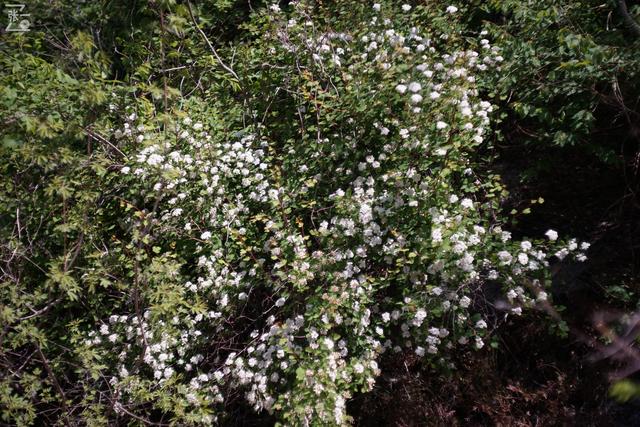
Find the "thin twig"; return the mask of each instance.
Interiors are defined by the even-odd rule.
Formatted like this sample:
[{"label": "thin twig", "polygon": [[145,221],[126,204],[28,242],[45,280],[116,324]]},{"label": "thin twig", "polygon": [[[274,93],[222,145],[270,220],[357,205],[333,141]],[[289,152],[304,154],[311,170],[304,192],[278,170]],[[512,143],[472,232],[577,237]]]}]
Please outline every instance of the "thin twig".
[{"label": "thin twig", "polygon": [[191,4],[188,0],[187,3],[189,14],[193,22],[195,27],[205,41],[209,48],[220,65],[228,72],[240,83],[240,79],[233,69],[226,65],[221,58],[209,40],[204,32],[199,26],[196,20],[192,10]]},{"label": "thin twig", "polygon": [[105,138],[97,133],[88,128],[85,128],[84,130],[88,136],[89,136],[97,141],[108,144],[109,146],[115,150],[122,156],[126,158],[126,155],[118,148]]},{"label": "thin twig", "polygon": [[66,402],[66,396],[62,388],[57,380],[55,376],[48,360],[42,351],[40,345],[36,342],[36,348],[39,355],[54,387],[62,399],[61,402],[62,409],[64,413],[67,425],[72,425],[72,424],[69,418],[69,413],[68,408]]}]

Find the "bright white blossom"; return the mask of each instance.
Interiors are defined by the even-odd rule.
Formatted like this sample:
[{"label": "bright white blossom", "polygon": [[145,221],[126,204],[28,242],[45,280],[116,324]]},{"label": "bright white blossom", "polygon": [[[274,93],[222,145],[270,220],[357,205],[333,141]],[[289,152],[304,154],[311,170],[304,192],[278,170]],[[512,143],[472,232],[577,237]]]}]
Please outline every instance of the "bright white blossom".
[{"label": "bright white blossom", "polygon": [[398,84],[395,88],[395,90],[401,94],[404,94],[407,90],[407,86],[403,84]]}]

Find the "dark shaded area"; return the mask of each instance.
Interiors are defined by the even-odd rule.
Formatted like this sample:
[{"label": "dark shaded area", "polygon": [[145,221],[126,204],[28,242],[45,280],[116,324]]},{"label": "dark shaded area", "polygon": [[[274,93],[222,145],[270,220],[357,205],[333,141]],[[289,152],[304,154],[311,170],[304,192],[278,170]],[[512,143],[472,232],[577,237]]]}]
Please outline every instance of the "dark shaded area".
[{"label": "dark shaded area", "polygon": [[382,368],[387,373],[379,382],[374,393],[354,399],[351,409],[356,413],[357,425],[366,426],[385,425],[408,426],[431,425],[607,425],[607,409],[602,402],[607,389],[600,379],[602,368],[585,365],[583,361],[586,350],[564,340],[549,338],[542,318],[536,327],[532,327],[532,322],[516,319],[504,327],[509,332],[502,336],[500,350],[492,354],[486,352],[468,353],[456,361],[458,368],[450,378],[421,370],[421,364],[411,353],[404,358],[392,358]]}]

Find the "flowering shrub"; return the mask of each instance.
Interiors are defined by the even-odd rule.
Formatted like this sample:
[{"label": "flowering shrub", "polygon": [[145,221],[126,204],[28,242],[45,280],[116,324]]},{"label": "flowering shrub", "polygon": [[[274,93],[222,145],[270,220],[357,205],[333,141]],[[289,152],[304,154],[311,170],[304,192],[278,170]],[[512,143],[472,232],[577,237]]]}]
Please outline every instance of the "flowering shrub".
[{"label": "flowering shrub", "polygon": [[[245,97],[223,96],[210,102],[187,100],[180,113],[159,115],[149,102],[114,98],[111,109],[120,116],[105,145],[105,166],[97,173],[103,196],[96,203],[109,205],[110,213],[99,216],[103,230],[83,237],[96,243],[69,291],[82,298],[76,283],[103,290],[71,329],[78,375],[84,388],[83,417],[93,420],[121,417],[140,420],[160,412],[179,424],[206,425],[224,421],[227,402],[242,398],[256,410],[271,412],[284,423],[296,425],[348,425],[346,402],[355,392],[371,390],[380,372],[379,361],[384,353],[411,352],[438,366],[453,368],[451,353],[483,348],[499,316],[516,315],[546,299],[549,260],[571,256],[583,261],[588,244],[561,240],[553,229],[534,239],[513,241],[499,210],[503,192],[499,177],[488,173],[479,153],[489,141],[493,106],[482,98],[475,79],[479,73],[500,71],[501,51],[480,34],[478,40],[461,37],[454,22],[457,6],[435,11],[417,6],[353,5],[352,18],[343,22],[344,28],[332,28],[301,1],[285,12],[275,4],[255,17],[262,35],[240,51],[234,70]],[[60,287],[69,284],[65,260]]]},{"label": "flowering shrub", "polygon": [[[488,323],[476,309],[487,281],[500,283],[511,314],[547,296],[541,288],[549,258],[547,245],[540,241],[514,242],[489,213],[497,200],[472,160],[474,151],[484,142],[492,106],[479,97],[474,75],[500,63],[499,51],[484,38],[475,49],[445,51],[439,42],[448,35],[430,34],[413,25],[412,16],[398,16],[375,5],[368,21],[348,32],[321,31],[301,3],[287,18],[275,5],[267,17],[273,66],[292,78],[282,90],[290,93],[300,114],[283,125],[301,128],[301,137],[281,142],[264,122],[230,133],[208,127],[197,113],[162,129],[151,127],[133,113],[115,134],[131,159],[119,170],[134,214],[125,222],[135,230],[133,245],[153,245],[154,252],[149,269],[163,274],[144,299],[158,302],[135,313],[130,307],[103,320],[97,331],[88,334],[86,343],[111,367],[109,382],[117,399],[116,412],[135,402],[139,390],[156,389],[181,394],[194,421],[213,421],[225,396],[222,390],[239,389],[254,409],[273,411],[289,422],[346,423],[345,403],[354,391],[371,389],[379,372],[378,359],[386,351],[414,351],[417,355],[445,361],[447,353],[460,346],[483,347]],[[576,242],[553,246],[559,258],[578,250]],[[184,300],[177,308],[162,305],[163,295],[176,293]],[[537,285],[534,293],[526,290],[529,279]],[[549,230],[548,239],[555,242],[558,234]]]}]

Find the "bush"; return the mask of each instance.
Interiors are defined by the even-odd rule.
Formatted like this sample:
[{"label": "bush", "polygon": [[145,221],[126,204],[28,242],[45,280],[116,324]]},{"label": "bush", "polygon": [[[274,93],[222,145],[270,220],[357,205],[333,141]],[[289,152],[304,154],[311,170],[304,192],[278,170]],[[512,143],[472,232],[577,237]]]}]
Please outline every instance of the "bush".
[{"label": "bush", "polygon": [[[210,50],[216,89],[183,97],[163,72],[158,78],[164,87],[97,80],[73,93],[77,80],[34,55],[13,59],[43,73],[31,77],[36,83],[62,91],[60,105],[16,95],[24,107],[15,114],[17,143],[2,147],[2,192],[3,242],[3,365],[8,368],[0,387],[4,421],[27,425],[38,417],[52,423],[169,422],[190,425],[230,422],[229,408],[240,399],[288,424],[347,425],[346,401],[357,392],[370,390],[380,372],[378,362],[383,353],[413,352],[435,369],[455,370],[450,355],[491,344],[491,331],[504,319],[546,300],[550,259],[571,256],[584,261],[588,243],[561,241],[553,230],[529,240],[512,241],[499,207],[506,193],[498,176],[489,173],[483,147],[488,144],[494,107],[480,95],[477,78],[484,72],[501,73],[502,53],[480,34],[471,38],[456,21],[457,8],[352,4],[327,11],[299,1],[282,10],[275,4],[256,12],[242,27],[250,36],[234,49],[217,51],[203,33],[192,31],[183,46]],[[74,123],[53,114],[62,110],[76,118],[87,107],[100,114]],[[31,124],[34,104],[50,112],[44,122]],[[4,75],[11,88],[19,85],[17,71]],[[198,11],[181,9],[183,18]]]}]

